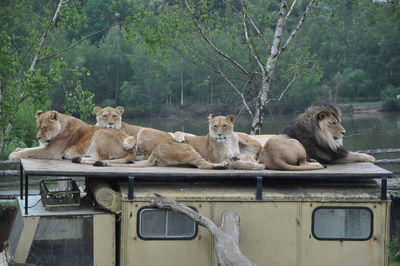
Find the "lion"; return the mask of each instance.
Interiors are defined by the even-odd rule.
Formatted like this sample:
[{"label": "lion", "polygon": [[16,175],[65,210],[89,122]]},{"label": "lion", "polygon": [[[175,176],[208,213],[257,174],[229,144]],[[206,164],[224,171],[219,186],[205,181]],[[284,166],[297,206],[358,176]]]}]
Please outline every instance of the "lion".
[{"label": "lion", "polygon": [[121,105],[115,108],[111,107],[107,107],[103,108],[96,106],[93,110],[93,112],[96,116],[96,122],[97,120],[96,126],[112,129],[118,130],[130,136],[137,138],[138,132],[144,127],[132,125],[122,122],[122,114],[124,113],[124,109]]},{"label": "lion", "polygon": [[124,109],[121,105],[115,108],[111,107],[107,107],[103,108],[96,106],[93,110],[93,112],[96,116],[97,121],[96,125],[102,127],[121,131],[128,135],[133,136],[137,139],[136,146],[136,154],[141,154],[140,158],[147,159],[150,155],[157,145],[163,142],[172,140],[171,136],[169,133],[160,130],[132,125],[122,122],[122,114],[124,113]]},{"label": "lion", "polygon": [[[209,127],[209,134],[206,136],[197,136],[189,134],[178,134],[184,139],[178,139],[184,143],[177,143],[168,138],[156,146],[148,158],[146,162],[140,162],[128,167],[139,167],[177,165],[191,165],[203,169],[219,169],[228,167],[235,169],[250,169],[257,170],[264,169],[265,166],[256,162],[245,154],[240,154],[239,145],[239,136],[233,131],[235,115],[231,114],[226,116],[217,116],[211,115],[208,117]],[[138,142],[140,138],[140,133],[139,131]],[[242,144],[246,144],[243,140]]]},{"label": "lion", "polygon": [[[9,159],[27,158],[50,159],[73,159],[77,162],[90,163],[100,160],[104,160],[111,163],[125,163],[135,160],[136,153],[134,148],[136,141],[135,137],[127,135],[121,132],[105,129],[101,127],[89,125],[83,121],[74,117],[63,114],[56,111],[50,111],[44,112],[39,110],[36,114],[37,132],[37,137],[40,143],[39,147],[24,149],[18,149],[9,155]],[[80,156],[88,156],[83,158]]]},{"label": "lion", "polygon": [[[375,158],[371,155],[349,151],[342,146],[342,139],[346,131],[341,123],[341,112],[337,107],[330,105],[325,106],[316,106],[308,108],[305,112],[297,117],[287,128],[283,130],[282,134],[272,138],[266,143],[260,155],[259,161],[266,164],[267,168],[281,167],[278,165],[274,165],[274,160],[281,160],[291,164],[297,164],[304,163],[304,149],[306,153],[305,155],[306,161],[313,159],[322,164],[334,164],[358,162],[374,162]],[[291,156],[291,152],[298,156]],[[283,166],[284,170],[291,170]],[[316,164],[315,168],[320,168]],[[292,140],[296,139],[299,143]],[[300,142],[302,147],[298,146]],[[296,157],[294,161],[292,157]],[[296,145],[292,144],[296,142]]]}]

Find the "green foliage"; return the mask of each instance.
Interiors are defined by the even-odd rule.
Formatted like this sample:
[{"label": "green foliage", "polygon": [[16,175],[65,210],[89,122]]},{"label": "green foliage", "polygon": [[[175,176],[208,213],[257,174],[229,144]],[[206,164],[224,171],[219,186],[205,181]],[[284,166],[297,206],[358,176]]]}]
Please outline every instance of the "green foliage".
[{"label": "green foliage", "polygon": [[383,100],[383,109],[387,111],[396,111],[400,110],[400,87],[388,86],[382,91],[381,96]]}]

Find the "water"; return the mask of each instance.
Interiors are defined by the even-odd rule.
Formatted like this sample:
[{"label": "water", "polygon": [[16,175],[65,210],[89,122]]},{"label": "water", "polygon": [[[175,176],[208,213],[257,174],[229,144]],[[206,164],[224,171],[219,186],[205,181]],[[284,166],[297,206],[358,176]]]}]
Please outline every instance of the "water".
[{"label": "water", "polygon": [[[396,112],[386,113],[381,112],[377,113],[351,114],[344,114],[343,119],[343,125],[347,132],[344,140],[344,144],[347,149],[352,150],[380,149],[387,148],[400,148],[400,112]],[[171,132],[180,131],[188,132],[198,135],[204,135],[208,133],[207,117],[202,118],[153,118],[125,120],[127,123],[149,127]],[[291,120],[295,118],[295,115],[268,115],[263,123],[262,134],[276,134],[286,127]],[[251,120],[244,116],[240,116],[235,126],[235,131],[246,132],[250,132]]]}]

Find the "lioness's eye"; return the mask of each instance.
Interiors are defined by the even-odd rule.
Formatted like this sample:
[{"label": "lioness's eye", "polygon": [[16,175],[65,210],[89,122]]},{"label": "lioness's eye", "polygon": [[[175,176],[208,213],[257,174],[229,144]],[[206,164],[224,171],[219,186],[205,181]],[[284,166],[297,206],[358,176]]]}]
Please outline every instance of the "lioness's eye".
[{"label": "lioness's eye", "polygon": [[217,125],[214,125],[214,128],[217,128]]},{"label": "lioness's eye", "polygon": [[105,118],[107,118],[107,116],[105,115],[102,116]]},{"label": "lioness's eye", "polygon": [[118,115],[113,115],[113,118],[116,118],[117,116]]}]

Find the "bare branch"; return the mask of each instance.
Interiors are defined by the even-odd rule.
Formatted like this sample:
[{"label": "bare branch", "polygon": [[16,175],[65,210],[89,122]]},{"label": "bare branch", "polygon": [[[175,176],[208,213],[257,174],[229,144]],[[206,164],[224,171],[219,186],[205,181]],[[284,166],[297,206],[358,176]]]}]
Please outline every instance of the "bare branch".
[{"label": "bare branch", "polygon": [[36,66],[36,65],[39,61],[39,58],[44,42],[51,27],[56,21],[60,12],[62,6],[64,2],[64,0],[60,0],[54,13],[52,18],[49,22],[46,28],[42,34],[38,47],[37,47],[35,55],[33,60],[29,69],[29,71],[33,70]]},{"label": "bare branch", "polygon": [[65,52],[75,47],[84,41],[91,37],[103,32],[112,28],[116,26],[121,25],[124,23],[122,22],[119,22],[112,24],[101,29],[86,36],[81,39],[77,42],[67,47],[45,57],[39,59],[42,61],[42,60],[46,60]]},{"label": "bare branch", "polygon": [[243,14],[244,13],[258,35],[263,41],[268,48],[268,49],[272,49],[271,48],[268,42],[265,38],[264,34],[262,33],[254,22],[252,18],[251,17],[248,13],[245,5],[243,5],[242,12],[243,10]]},{"label": "bare branch", "polygon": [[245,74],[248,75],[248,71],[235,60],[226,54],[217,47],[214,44],[206,35],[204,31],[194,15],[187,1],[188,0],[184,0],[186,8],[191,16],[193,21],[203,38],[207,43],[213,50],[215,52],[221,56],[226,59],[239,69]]},{"label": "bare branch", "polygon": [[286,22],[291,14],[291,12],[292,12],[297,1],[298,0],[293,0],[291,7],[290,7],[286,16]]},{"label": "bare branch", "polygon": [[292,32],[286,41],[285,45],[280,49],[279,54],[283,52],[291,42],[303,24],[312,6],[316,1],[317,0],[310,0],[309,4],[308,4],[306,9],[303,14],[296,27]]},{"label": "bare branch", "polygon": [[241,98],[244,105],[249,113],[251,117],[252,118],[253,118],[253,114],[249,106],[248,105],[246,100],[244,94],[240,92],[240,91],[230,80],[222,71],[219,66],[217,66],[220,74],[231,86],[239,95]]},{"label": "bare branch", "polygon": [[246,42],[246,43],[251,54],[259,66],[261,70],[261,72],[264,72],[264,67],[259,56],[257,54],[255,46],[253,40],[250,38],[249,37],[248,29],[246,21],[246,15],[247,14],[243,13],[243,22],[244,34]]},{"label": "bare branch", "polygon": [[252,266],[257,265],[252,263],[249,259],[242,254],[238,245],[239,231],[235,227],[239,227],[239,218],[236,214],[229,211],[224,211],[222,221],[223,221],[222,228],[218,228],[212,220],[198,213],[187,206],[174,200],[160,197],[158,194],[152,201],[151,199],[151,204],[158,208],[172,210],[188,217],[199,223],[202,226],[206,227],[214,237],[215,247],[219,265],[224,266],[232,266],[236,265],[247,266]]},{"label": "bare branch", "polygon": [[294,76],[292,80],[288,83],[285,89],[283,90],[278,98],[279,99],[271,99],[271,101],[280,101],[283,97],[286,92],[287,92],[290,87],[298,78],[297,76]]}]

